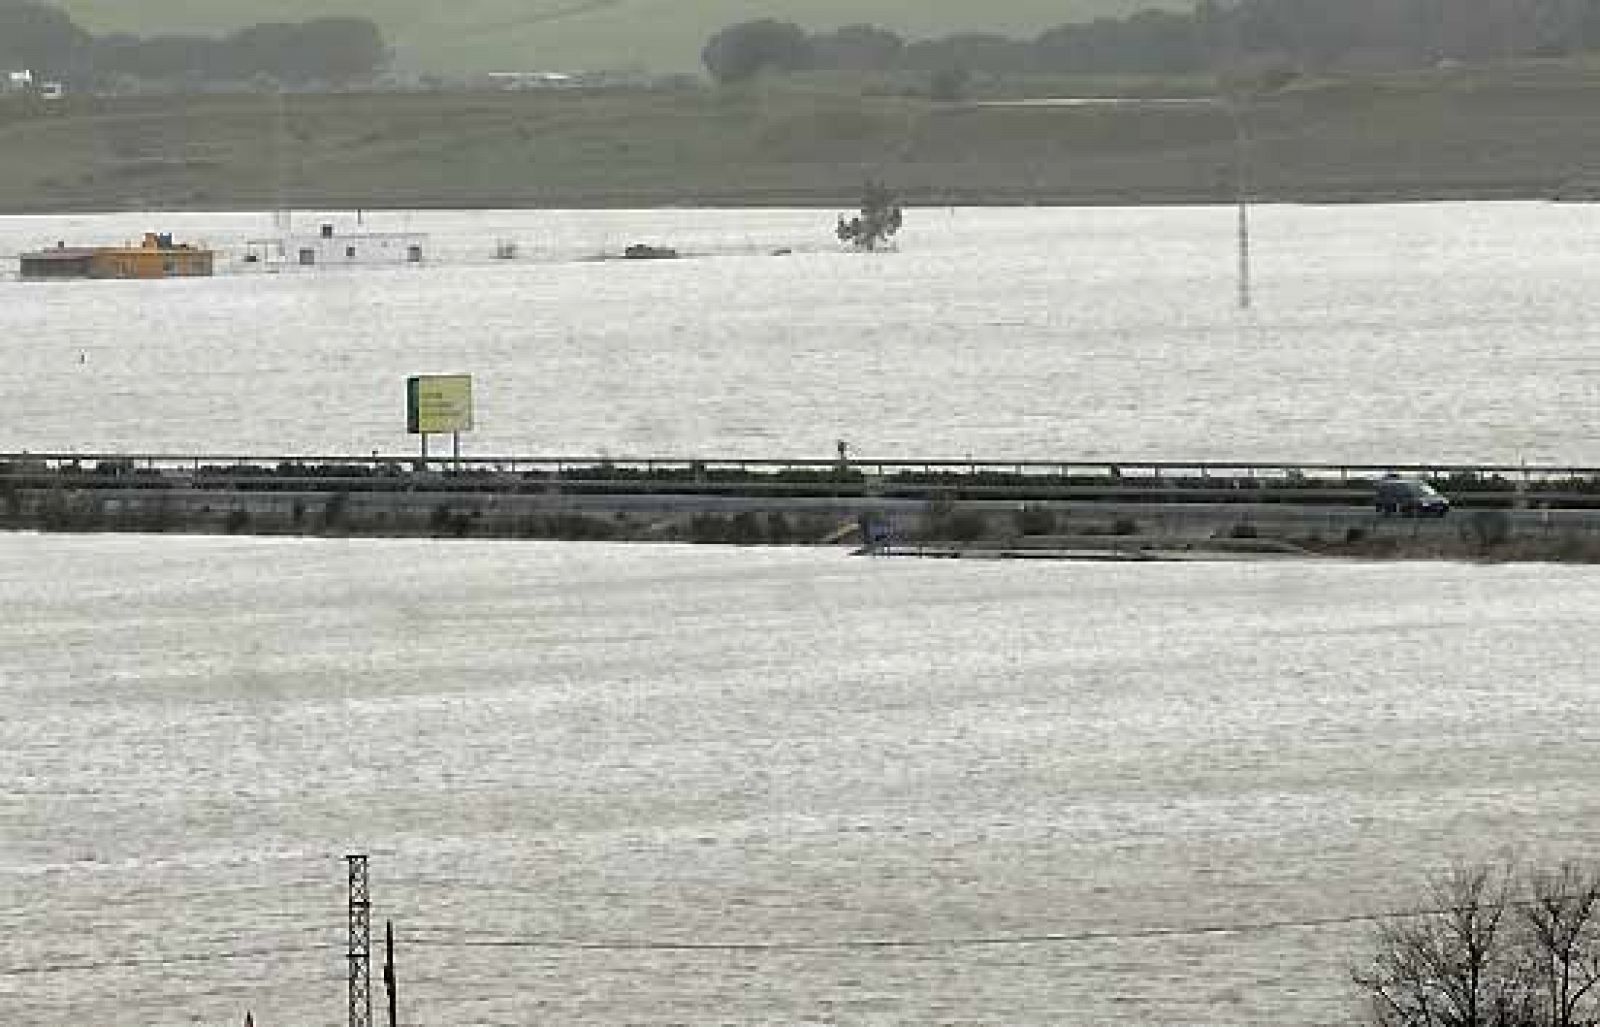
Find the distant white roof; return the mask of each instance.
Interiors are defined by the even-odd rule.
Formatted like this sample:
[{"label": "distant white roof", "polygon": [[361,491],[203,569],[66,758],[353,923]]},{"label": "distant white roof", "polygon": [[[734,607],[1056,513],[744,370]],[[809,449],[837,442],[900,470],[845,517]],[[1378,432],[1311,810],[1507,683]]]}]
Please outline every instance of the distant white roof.
[{"label": "distant white roof", "polygon": [[508,84],[531,85],[562,85],[576,82],[577,78],[572,74],[554,71],[503,71],[488,73],[488,78],[493,81]]},{"label": "distant white roof", "polygon": [[9,70],[4,73],[7,83],[13,86],[24,86],[32,84],[33,80],[33,74],[30,70],[25,69],[21,70]]}]

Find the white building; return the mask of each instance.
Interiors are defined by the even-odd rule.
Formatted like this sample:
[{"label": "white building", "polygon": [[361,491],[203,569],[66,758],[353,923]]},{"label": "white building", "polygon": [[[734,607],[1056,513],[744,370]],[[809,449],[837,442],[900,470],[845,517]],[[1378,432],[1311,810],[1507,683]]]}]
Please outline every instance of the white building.
[{"label": "white building", "polygon": [[34,76],[31,70],[24,69],[20,70],[11,70],[0,72],[0,93],[8,93],[29,92],[33,90],[34,84]]},{"label": "white building", "polygon": [[421,264],[426,260],[427,236],[421,233],[401,232],[337,232],[333,223],[322,223],[315,233],[297,233],[287,228],[275,238],[252,240],[246,243],[245,263],[275,270],[326,267],[383,267]]},{"label": "white building", "polygon": [[494,87],[504,90],[523,90],[572,88],[582,84],[578,77],[569,73],[549,71],[517,71],[515,72],[490,72],[487,77]]}]

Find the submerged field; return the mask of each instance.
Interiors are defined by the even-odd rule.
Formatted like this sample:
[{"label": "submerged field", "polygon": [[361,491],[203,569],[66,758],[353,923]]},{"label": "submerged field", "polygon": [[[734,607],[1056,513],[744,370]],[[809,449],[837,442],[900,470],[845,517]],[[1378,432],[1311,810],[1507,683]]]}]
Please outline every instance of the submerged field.
[{"label": "submerged field", "polygon": [[0,787],[6,796],[0,876],[7,940],[6,1025],[195,1023],[336,1024],[346,1008],[345,851],[371,852],[375,915],[395,921],[408,1023],[705,1023],[1348,1024],[1359,1016],[1348,968],[1372,948],[1370,915],[1413,907],[1427,872],[1513,845],[1542,864],[1595,851],[1600,794],[1593,734],[1596,578],[1592,568],[1341,562],[1147,564],[852,560],[837,551],[526,543],[0,535],[0,568],[17,614],[0,620]]},{"label": "submerged field", "polygon": [[[13,213],[91,209],[228,209],[294,206],[429,207],[624,205],[836,204],[856,196],[865,177],[883,177],[914,203],[1140,203],[1231,199],[1236,185],[1234,126],[1222,110],[1204,105],[1097,105],[1027,109],[937,103],[859,84],[811,83],[729,90],[302,95],[283,99],[254,95],[69,100],[57,105],[0,104],[0,211]],[[1309,82],[1257,100],[1245,114],[1249,191],[1266,201],[1545,197],[1580,188],[1600,155],[1600,73],[1561,65],[1500,72],[1439,72],[1403,78]],[[1050,95],[1101,95],[1107,83],[1040,83]],[[1195,83],[1134,84],[1146,94],[1195,90]]]}]

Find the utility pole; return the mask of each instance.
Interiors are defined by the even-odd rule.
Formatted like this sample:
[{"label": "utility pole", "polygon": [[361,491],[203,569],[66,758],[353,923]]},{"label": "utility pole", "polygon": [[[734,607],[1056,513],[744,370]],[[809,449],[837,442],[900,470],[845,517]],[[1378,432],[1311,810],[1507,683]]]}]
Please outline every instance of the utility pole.
[{"label": "utility pole", "polygon": [[1249,160],[1248,141],[1243,114],[1238,98],[1230,98],[1223,101],[1232,121],[1235,137],[1235,185],[1238,213],[1238,305],[1243,311],[1251,307],[1249,200]]},{"label": "utility pole", "polygon": [[368,883],[368,856],[362,855],[346,855],[349,872],[349,943],[348,947],[349,975],[348,993],[349,1001],[349,1027],[372,1027],[370,973],[370,895]]},{"label": "utility pole", "polygon": [[[1248,310],[1252,304],[1250,223],[1249,210],[1251,187],[1250,151],[1246,120],[1247,107],[1250,97],[1247,93],[1202,98],[1176,97],[1101,101],[1122,109],[1138,105],[1152,107],[1195,107],[1206,110],[1219,109],[1229,117],[1234,135],[1233,189],[1237,208],[1237,300],[1240,310]],[[1086,101],[1048,98],[1014,100],[978,101],[978,107],[1079,107]]]}]

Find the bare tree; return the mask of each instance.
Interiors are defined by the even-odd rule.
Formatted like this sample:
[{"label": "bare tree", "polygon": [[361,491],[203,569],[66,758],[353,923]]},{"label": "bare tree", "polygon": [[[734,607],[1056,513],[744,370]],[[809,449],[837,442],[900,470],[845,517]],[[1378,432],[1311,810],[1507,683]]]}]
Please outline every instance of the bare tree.
[{"label": "bare tree", "polygon": [[1528,874],[1530,897],[1518,910],[1543,1000],[1541,1022],[1557,1027],[1583,1027],[1600,1023],[1600,997],[1595,993],[1600,980],[1600,870],[1567,861],[1555,870],[1536,871]]},{"label": "bare tree", "polygon": [[1355,982],[1370,996],[1372,1021],[1382,1027],[1525,1027],[1536,1026],[1533,973],[1515,938],[1515,921],[1511,918],[1513,871],[1509,865],[1457,866],[1429,885],[1430,909],[1410,915],[1399,916],[1378,926],[1377,953],[1371,965],[1354,973]]},{"label": "bare tree", "polygon": [[1568,862],[1552,869],[1532,869],[1521,875],[1510,861],[1457,867],[1430,883],[1426,910],[1393,917],[1377,927],[1375,958],[1352,975],[1370,1002],[1370,1021],[1382,1027],[1600,1027],[1600,867]]}]

